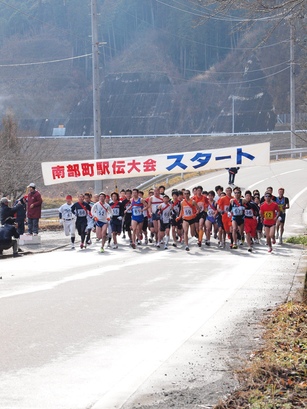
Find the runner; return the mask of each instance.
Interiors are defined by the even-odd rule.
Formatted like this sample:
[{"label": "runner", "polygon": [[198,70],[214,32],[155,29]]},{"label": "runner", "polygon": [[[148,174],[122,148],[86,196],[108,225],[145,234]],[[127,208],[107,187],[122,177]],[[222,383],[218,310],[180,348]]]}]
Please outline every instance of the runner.
[{"label": "runner", "polygon": [[230,200],[229,212],[230,212],[232,219],[232,228],[233,240],[234,242],[232,248],[237,250],[238,246],[238,232],[240,236],[240,244],[243,245],[244,231],[244,211],[243,200],[241,196],[241,189],[237,187],[233,190],[234,194],[234,198]]},{"label": "runner", "polygon": [[156,247],[160,248],[160,246],[163,240],[163,239],[165,235],[164,249],[168,249],[168,245],[170,232],[170,223],[172,207],[169,196],[168,195],[164,195],[163,200],[163,204],[159,205],[158,208],[158,212],[160,216],[160,222],[159,241]]},{"label": "runner", "polygon": [[212,225],[214,229],[216,224],[217,223],[216,218],[218,212],[217,209],[217,205],[214,199],[216,193],[212,190],[208,192],[208,207],[206,219],[205,223],[206,231],[206,239],[205,244],[210,247],[210,238],[212,230]]},{"label": "runner", "polygon": [[232,220],[230,216],[228,215],[230,203],[231,199],[233,199],[232,194],[232,190],[231,186],[226,188],[226,193],[225,195],[220,197],[217,204],[217,209],[220,214],[221,214],[222,218],[222,236],[221,243],[220,247],[225,247],[226,243],[226,234],[228,234],[230,241],[231,248],[233,244],[232,227]]},{"label": "runner", "polygon": [[132,230],[132,241],[131,246],[134,250],[136,248],[136,244],[137,240],[141,241],[140,240],[142,233],[142,229],[144,218],[144,216],[143,211],[147,209],[147,204],[145,200],[139,197],[139,191],[136,187],[132,191],[132,197],[131,204],[130,208],[132,212],[132,220],[131,224]]},{"label": "runner", "polygon": [[197,235],[198,241],[198,246],[201,247],[204,233],[205,223],[207,212],[209,202],[207,196],[204,195],[202,186],[197,186],[196,189],[196,194],[191,198],[197,203],[199,210],[199,212],[196,217],[195,222],[195,227]]},{"label": "runner", "polygon": [[75,231],[76,227],[75,220],[75,216],[72,212],[71,207],[72,209],[72,196],[67,194],[66,199],[66,203],[62,205],[59,209],[59,215],[60,223],[63,225],[65,236],[70,236],[71,245],[71,249],[75,249]]},{"label": "runner", "polygon": [[172,198],[171,203],[172,207],[171,214],[171,221],[170,219],[172,234],[173,242],[173,246],[177,248],[178,241],[177,243],[178,237],[181,243],[182,237],[182,222],[181,220],[177,221],[175,220],[179,217],[181,208],[181,202],[179,199],[179,195],[181,192],[176,191],[172,191]]},{"label": "runner", "polygon": [[111,195],[111,202],[109,203],[112,210],[113,216],[110,222],[113,240],[113,249],[117,249],[118,247],[117,236],[120,236],[122,228],[122,221],[124,214],[124,207],[122,203],[119,199],[119,194],[116,192],[112,192]]},{"label": "runner", "polygon": [[284,188],[279,188],[278,191],[278,195],[275,199],[276,202],[279,208],[280,213],[276,223],[276,238],[279,239],[278,244],[282,245],[282,238],[284,231],[284,227],[286,215],[286,210],[290,208],[290,204],[288,198],[284,196]]},{"label": "runner", "polygon": [[252,252],[252,239],[255,239],[257,236],[257,219],[259,215],[259,209],[257,205],[257,204],[252,201],[251,191],[247,190],[245,193],[244,206],[245,207],[244,214],[244,230],[246,235],[246,239],[248,246],[248,252]]},{"label": "runner", "polygon": [[[144,237],[144,242],[146,246],[148,243],[148,230],[149,226],[148,219],[148,212],[147,208],[143,210],[144,219],[143,222],[142,230],[142,234]],[[143,191],[139,191],[139,196],[142,200],[144,197],[144,193]],[[145,199],[146,203],[148,208],[148,202],[149,198]],[[139,242],[138,244],[140,244]]]},{"label": "runner", "polygon": [[125,231],[126,231],[130,240],[130,245],[132,242],[131,223],[131,217],[132,215],[130,207],[131,206],[131,202],[132,190],[128,188],[125,192],[125,198],[122,202],[124,207],[124,215],[123,234],[123,238],[125,238]]},{"label": "runner", "polygon": [[260,213],[262,218],[266,236],[267,242],[268,248],[269,246],[268,252],[272,253],[272,244],[275,244],[275,229],[276,221],[280,215],[278,204],[272,200],[272,195],[269,191],[264,194],[265,201],[260,207]]},{"label": "runner", "polygon": [[153,226],[153,232],[155,239],[157,245],[158,242],[158,236],[160,229],[160,218],[158,214],[157,213],[158,206],[163,203],[163,200],[160,195],[159,188],[154,188],[154,195],[150,197],[148,204],[149,217],[150,216],[151,217]]},{"label": "runner", "polygon": [[190,192],[189,190],[185,190],[184,197],[185,197],[181,203],[181,209],[180,214],[175,221],[179,221],[182,217],[183,221],[183,225],[184,239],[185,249],[186,251],[190,251],[188,243],[188,239],[189,227],[191,232],[191,236],[194,237],[195,235],[195,218],[199,211],[198,205],[197,204],[194,200],[190,199]]},{"label": "runner", "polygon": [[92,214],[94,219],[96,223],[96,234],[99,239],[101,239],[101,247],[100,252],[104,254],[104,247],[106,240],[107,235],[108,223],[113,215],[112,209],[108,203],[106,203],[106,194],[102,192],[99,195],[99,202],[95,203],[92,208]]},{"label": "runner", "polygon": [[74,203],[71,208],[72,213],[76,216],[76,228],[81,238],[80,249],[86,248],[86,244],[84,244],[86,235],[87,220],[87,216],[92,213],[91,212],[91,206],[87,203],[84,200],[84,196],[83,194],[79,194],[78,198],[78,202]]},{"label": "runner", "polygon": [[256,205],[257,205],[259,213],[259,215],[257,218],[257,235],[255,241],[255,243],[260,244],[261,242],[263,227],[262,220],[260,216],[260,193],[258,190],[254,190],[253,193],[253,200]]},{"label": "runner", "polygon": [[[93,228],[94,230],[94,221],[90,214],[88,214],[87,217],[86,237],[86,245],[90,245],[92,244],[91,237],[91,232]],[[87,192],[85,193],[84,194],[84,201],[90,205],[91,208],[95,202],[92,202],[92,194],[88,192]]]}]

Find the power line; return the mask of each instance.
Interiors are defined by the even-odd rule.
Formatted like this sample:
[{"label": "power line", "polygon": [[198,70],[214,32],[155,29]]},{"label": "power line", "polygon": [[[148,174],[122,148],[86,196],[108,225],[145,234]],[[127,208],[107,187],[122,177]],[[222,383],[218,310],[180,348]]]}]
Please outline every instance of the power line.
[{"label": "power line", "polygon": [[[258,69],[254,70],[249,70],[248,73],[255,72],[271,69],[285,64],[289,64],[290,61],[288,60],[281,63],[268,67],[262,67]],[[242,74],[242,71],[237,72],[225,71],[218,71],[214,69],[213,71],[210,71],[210,69],[208,70],[210,73],[211,74],[230,74],[228,75]],[[200,73],[204,73],[207,71],[203,70],[195,70],[186,68],[186,71],[188,71]]]},{"label": "power line", "polygon": [[[161,0],[155,0],[156,2],[185,13],[204,18],[205,17],[216,20],[220,21],[237,22],[247,22],[266,21],[264,22],[276,20],[284,16],[284,13],[281,13],[277,14],[273,17],[271,16],[265,17],[251,18],[253,17],[247,18],[242,18],[224,15],[223,17],[223,15],[219,17],[217,13],[208,12],[210,13],[204,13],[198,12],[196,9],[192,9],[196,11],[195,12],[187,10],[184,9],[179,7],[173,6],[164,2]],[[183,4],[178,3],[181,5]]]},{"label": "power line", "polygon": [[0,63],[0,68],[3,67],[11,67],[28,66],[41,65],[45,64],[56,63],[60,62],[67,61],[84,58],[90,56],[92,56],[92,53],[71,57],[61,59],[44,61],[28,63],[23,63],[9,64],[5,64],[1,65]]}]

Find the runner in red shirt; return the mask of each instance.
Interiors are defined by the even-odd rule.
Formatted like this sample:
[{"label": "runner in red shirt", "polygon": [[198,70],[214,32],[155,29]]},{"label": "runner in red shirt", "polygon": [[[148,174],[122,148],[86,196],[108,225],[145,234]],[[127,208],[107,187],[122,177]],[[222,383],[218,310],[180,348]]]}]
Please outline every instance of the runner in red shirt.
[{"label": "runner in red shirt", "polygon": [[272,195],[270,192],[266,192],[264,196],[265,201],[260,207],[260,213],[262,218],[266,236],[268,247],[269,245],[269,252],[272,252],[272,244],[275,244],[275,229],[276,221],[279,216],[280,212],[277,203],[272,200]]}]

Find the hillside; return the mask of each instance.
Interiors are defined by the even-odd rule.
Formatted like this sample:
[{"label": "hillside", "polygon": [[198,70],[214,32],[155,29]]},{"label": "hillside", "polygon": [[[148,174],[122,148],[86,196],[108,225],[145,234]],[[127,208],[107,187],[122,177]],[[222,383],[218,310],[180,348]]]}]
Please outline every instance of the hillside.
[{"label": "hillside", "polygon": [[[102,131],[103,135],[128,134],[230,132],[234,124],[235,131],[258,131],[274,129],[278,115],[290,113],[289,88],[289,24],[285,21],[266,20],[265,24],[257,20],[251,24],[244,24],[245,10],[233,11],[232,17],[214,13],[216,2],[212,1],[205,5],[188,0],[180,0],[165,2],[154,0],[106,0],[98,2],[98,14],[100,50],[100,63]],[[1,3],[0,58],[0,115],[12,108],[18,120],[20,135],[51,135],[54,127],[66,126],[66,135],[93,135],[92,115],[91,27],[89,3],[82,0],[62,1],[11,0]],[[295,50],[296,112],[306,114],[307,71],[303,69],[307,59],[305,46],[306,26],[299,18],[294,24]],[[294,1],[292,11],[298,2]]]}]

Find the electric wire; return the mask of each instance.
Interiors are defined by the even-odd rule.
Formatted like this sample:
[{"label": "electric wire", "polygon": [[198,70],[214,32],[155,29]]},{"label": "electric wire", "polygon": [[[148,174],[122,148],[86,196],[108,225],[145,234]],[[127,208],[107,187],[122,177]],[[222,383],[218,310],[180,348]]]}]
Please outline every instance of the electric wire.
[{"label": "electric wire", "polygon": [[0,64],[0,68],[7,67],[11,67],[28,66],[41,65],[45,64],[56,63],[65,61],[69,61],[77,59],[85,58],[89,56],[92,56],[92,53],[87,53],[89,54],[78,55],[80,56],[69,57],[61,59],[44,61],[34,62],[24,63],[4,64]]},{"label": "electric wire", "polygon": [[199,17],[208,17],[208,18],[220,21],[237,22],[245,22],[266,21],[271,21],[280,19],[280,18],[285,16],[285,14],[284,13],[280,13],[276,15],[273,17],[269,16],[267,17],[251,18],[253,17],[247,18],[239,18],[230,16],[228,17],[220,17],[212,13],[208,14],[199,12],[197,12],[195,8],[195,12],[187,10],[185,10],[182,8],[174,6],[175,5],[168,4],[161,0],[155,0],[156,2],[164,5],[170,8]]}]

